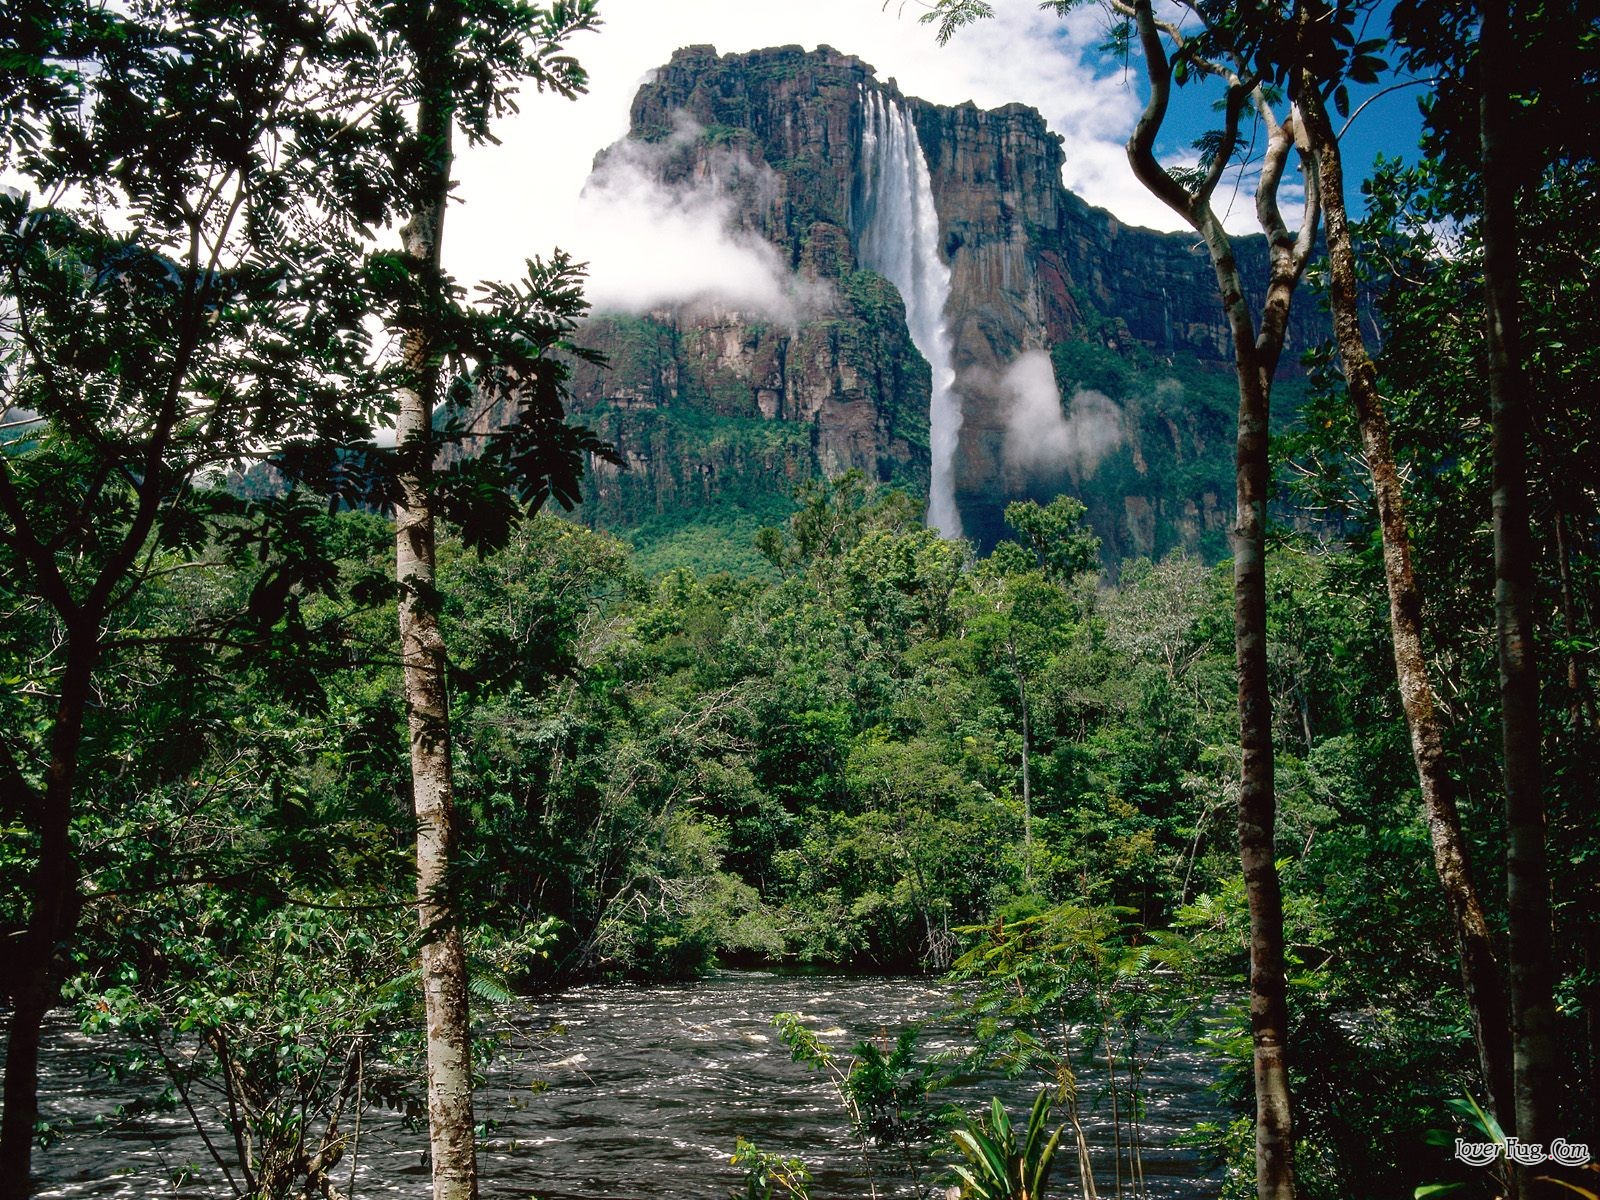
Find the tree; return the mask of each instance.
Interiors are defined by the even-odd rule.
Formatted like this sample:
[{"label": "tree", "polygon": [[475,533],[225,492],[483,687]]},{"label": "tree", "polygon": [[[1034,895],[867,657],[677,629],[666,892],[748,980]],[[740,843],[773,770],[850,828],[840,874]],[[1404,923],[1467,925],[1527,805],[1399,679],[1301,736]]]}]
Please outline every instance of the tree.
[{"label": "tree", "polygon": [[1473,875],[1456,801],[1457,787],[1445,749],[1443,723],[1424,653],[1423,599],[1414,564],[1400,473],[1392,447],[1387,413],[1362,328],[1358,267],[1345,198],[1342,152],[1327,106],[1331,97],[1347,111],[1346,78],[1369,83],[1383,64],[1371,56],[1382,40],[1357,42],[1353,32],[1361,4],[1319,8],[1309,27],[1315,34],[1296,45],[1296,58],[1275,68],[1303,113],[1306,136],[1315,161],[1325,215],[1329,268],[1329,299],[1344,378],[1356,416],[1378,516],[1395,666],[1438,877],[1455,927],[1462,974],[1490,1108],[1494,1112],[1510,1095],[1510,1064],[1506,1004],[1492,932]]},{"label": "tree", "polygon": [[[1573,5],[1462,8],[1441,22],[1437,8],[1402,3],[1393,10],[1393,44],[1435,89],[1427,102],[1429,162],[1407,171],[1385,163],[1367,188],[1370,215],[1355,227],[1343,212],[1339,144],[1327,111],[1349,64],[1293,57],[1327,199],[1330,291],[1341,363],[1371,477],[1393,607],[1394,650],[1439,873],[1455,925],[1485,1085],[1502,1127],[1528,1140],[1548,1139],[1566,1083],[1552,993],[1572,986],[1588,997],[1586,938],[1562,918],[1560,898],[1544,860],[1584,864],[1591,841],[1587,771],[1571,769],[1593,736],[1587,698],[1586,630],[1572,533],[1589,527],[1595,474],[1586,426],[1568,381],[1591,376],[1583,317],[1568,293],[1583,290],[1580,234],[1592,219],[1595,146],[1584,79],[1593,72],[1593,8]],[[1490,845],[1507,856],[1507,937],[1492,933],[1482,913],[1499,905],[1473,887],[1455,797],[1499,790],[1507,801]],[[1548,682],[1565,675],[1566,727],[1541,726],[1534,706],[1541,672]],[[1361,303],[1372,303],[1384,325],[1383,352],[1371,362],[1357,319]],[[1436,709],[1428,671],[1448,679],[1456,698],[1448,717]],[[1497,598],[1494,642],[1473,636],[1489,592]],[[1558,980],[1562,935],[1574,938],[1568,961],[1576,979]],[[1540,71],[1516,83],[1513,60],[1540,61]],[[1466,663],[1500,664],[1500,688]],[[1500,724],[1498,757],[1485,755],[1489,722]],[[1533,634],[1542,622],[1550,629],[1542,661]],[[1542,778],[1541,756],[1554,765],[1559,787]],[[1339,424],[1318,408],[1311,428]],[[1354,18],[1339,7],[1326,25]]]},{"label": "tree", "polygon": [[[1257,1183],[1260,1200],[1294,1196],[1291,1108],[1286,1060],[1287,1019],[1283,958],[1282,899],[1274,851],[1274,761],[1267,653],[1265,556],[1268,501],[1271,489],[1268,448],[1271,389],[1284,346],[1290,302],[1314,247],[1320,200],[1314,173],[1302,161],[1306,198],[1298,234],[1290,234],[1278,204],[1279,184],[1302,135],[1296,113],[1278,120],[1270,88],[1243,46],[1234,41],[1233,6],[1183,3],[1183,15],[1198,18],[1198,30],[1187,33],[1181,24],[1158,19],[1151,0],[1111,0],[1114,43],[1128,48],[1137,39],[1150,95],[1128,143],[1129,162],[1140,181],[1195,229],[1207,245],[1232,338],[1239,397],[1236,472],[1237,519],[1234,527],[1235,643],[1242,766],[1238,806],[1239,845],[1251,915],[1251,1020],[1255,1055]],[[1239,150],[1242,124],[1248,112],[1261,124],[1267,142],[1255,191],[1256,215],[1269,244],[1270,268],[1258,325],[1231,241],[1211,201]],[[1154,151],[1169,109],[1174,86],[1203,80],[1222,84],[1223,128],[1200,141],[1201,163],[1194,169],[1166,168]],[[940,0],[922,19],[936,24],[942,42],[963,25],[993,14],[986,0]],[[1048,5],[1065,15],[1078,0],[1055,0]],[[1294,7],[1297,24],[1310,19],[1298,4]]]},{"label": "tree", "polygon": [[1082,522],[1087,510],[1081,501],[1064,493],[1043,506],[1032,500],[1009,503],[1005,511],[1005,521],[1018,536],[1021,545],[1032,552],[1037,569],[1048,579],[1060,585],[1069,585],[1080,576],[1098,567],[1099,539],[1085,529]]},{"label": "tree", "polygon": [[[1447,208],[1472,229],[1481,248],[1484,379],[1492,441],[1490,452],[1496,650],[1505,823],[1507,911],[1506,974],[1512,1021],[1512,1087],[1516,1135],[1527,1141],[1548,1141],[1560,1128],[1554,1079],[1559,1072],[1550,868],[1546,832],[1550,811],[1539,714],[1540,681],[1535,634],[1541,605],[1532,484],[1549,496],[1557,560],[1564,559],[1562,526],[1575,508],[1589,511],[1584,474],[1556,464],[1577,461],[1582,445],[1550,440],[1551,426],[1562,419],[1560,386],[1548,397],[1531,384],[1530,365],[1554,358],[1570,369],[1573,351],[1556,332],[1566,321],[1558,316],[1525,326],[1523,310],[1549,309],[1529,302],[1549,285],[1529,286],[1529,264],[1545,254],[1540,210],[1557,211],[1591,190],[1600,147],[1594,128],[1595,11],[1590,4],[1515,4],[1486,0],[1441,23],[1412,3],[1397,5],[1391,22],[1408,64],[1438,77],[1438,94],[1429,115],[1429,144],[1439,161]],[[1541,69],[1522,80],[1519,64],[1534,61]],[[1551,364],[1539,371],[1546,379],[1566,373]],[[1543,460],[1544,481],[1530,473]],[[1572,596],[1567,570],[1562,595]],[[1583,692],[1581,670],[1572,690]],[[1566,605],[1569,628],[1576,608]]]},{"label": "tree", "polygon": [[[61,664],[47,766],[39,783],[7,746],[7,797],[38,832],[38,854],[14,1000],[0,1169],[13,1195],[26,1193],[40,1020],[58,991],[64,951],[78,917],[70,835],[74,786],[96,668],[129,641],[107,625],[151,573],[180,568],[163,554],[193,555],[218,536],[261,551],[260,580],[231,620],[183,639],[213,646],[296,634],[301,592],[332,585],[326,556],[296,540],[296,499],[248,506],[196,485],[266,458],[286,477],[347,502],[399,505],[406,624],[423,788],[420,839],[431,871],[419,892],[430,960],[452,940],[448,882],[448,772],[437,633],[429,628],[433,516],[464,520],[474,546],[503,542],[513,519],[551,496],[571,506],[584,452],[602,447],[563,421],[565,365],[551,356],[583,309],[574,266],[564,257],[532,263],[521,286],[491,285],[474,308],[437,267],[453,125],[480,139],[524,77],[571,94],[583,79],[560,40],[593,24],[593,4],[392,7],[360,11],[308,2],[258,12],[221,4],[139,5],[114,15],[68,0],[0,26],[18,69],[0,90],[9,164],[55,195],[78,190],[99,209],[82,216],[8,197],[5,243],[8,312],[6,422],[15,433],[0,468],[0,512],[20,594],[41,600],[61,630]],[[432,413],[444,358],[460,364],[449,393],[458,402],[480,392],[512,398],[517,420],[435,475]],[[458,1056],[447,1110],[452,1142],[434,1164],[470,1193],[471,1122],[460,1123],[465,1058]],[[402,384],[401,446],[388,456],[369,442],[388,378]],[[375,371],[364,321],[376,313],[403,336],[402,363]],[[403,252],[362,253],[376,223],[407,217]],[[131,217],[135,232],[119,235],[106,222]],[[464,1024],[446,1027],[464,1049]]]},{"label": "tree", "polygon": [[1015,686],[1021,735],[1020,766],[1023,819],[1023,872],[1025,889],[1033,889],[1033,826],[1032,717],[1029,686],[1047,666],[1050,653],[1063,637],[1075,632],[1074,609],[1065,590],[1098,565],[1099,540],[1082,527],[1086,507],[1073,497],[1062,494],[1043,507],[1031,500],[1007,504],[1004,517],[1021,541],[1002,540],[988,564],[991,570],[977,573],[972,583],[972,601],[966,636],[974,644],[978,660],[1003,665]]},{"label": "tree", "polygon": [[177,640],[195,648],[294,636],[297,594],[327,585],[324,558],[289,535],[297,517],[293,501],[249,506],[208,488],[218,474],[271,454],[294,432],[348,443],[365,435],[376,402],[362,322],[358,213],[325,204],[316,150],[327,120],[352,98],[333,23],[313,6],[134,5],[115,11],[69,1],[8,12],[0,30],[9,63],[0,97],[5,163],[43,190],[45,202],[13,194],[1,198],[0,285],[5,297],[0,404],[8,439],[0,456],[0,548],[8,559],[4,587],[13,609],[33,609],[55,645],[43,685],[52,698],[37,766],[24,730],[7,731],[1,763],[7,808],[21,815],[34,849],[27,911],[6,980],[12,1004],[0,1146],[0,1197],[26,1196],[35,1120],[40,1021],[55,1003],[81,911],[73,837],[85,748],[105,718],[92,711],[97,677],[142,640],[126,623],[129,603],[151,577],[182,569],[220,541],[254,549],[260,562],[255,586],[240,609]]},{"label": "tree", "polygon": [[[1430,143],[1444,160],[1451,215],[1481,239],[1486,320],[1485,354],[1492,442],[1494,579],[1505,825],[1508,932],[1504,981],[1468,864],[1437,710],[1422,651],[1422,605],[1385,405],[1360,329],[1357,262],[1343,201],[1340,147],[1326,109],[1326,97],[1342,102],[1341,77],[1367,69],[1332,52],[1300,58],[1298,92],[1319,164],[1328,214],[1331,294],[1339,350],[1372,476],[1384,546],[1397,667],[1440,878],[1456,925],[1463,974],[1491,1110],[1522,1139],[1546,1145],[1554,1134],[1559,1057],[1556,1053],[1551,899],[1534,631],[1538,592],[1529,498],[1529,438],[1535,429],[1522,335],[1518,197],[1555,162],[1593,160],[1582,133],[1567,134],[1571,111],[1551,125],[1546,107],[1575,93],[1586,44],[1578,11],[1562,6],[1517,12],[1505,4],[1487,3],[1442,23],[1406,4],[1394,11],[1395,34],[1411,66],[1434,71],[1440,94],[1430,108]],[[1547,64],[1538,81],[1511,101],[1512,61],[1520,47]],[[1353,24],[1359,4],[1328,9],[1318,30]],[[1563,572],[1562,609],[1570,637],[1577,630],[1569,574]],[[1575,697],[1582,693],[1582,670],[1572,658],[1568,674]],[[1565,553],[1561,506],[1555,512],[1557,558]]]},{"label": "tree", "polygon": [[1489,391],[1493,441],[1494,602],[1500,682],[1502,765],[1507,825],[1508,977],[1511,1007],[1513,1109],[1519,1138],[1546,1147],[1559,1132],[1553,1084],[1557,1065],[1550,885],[1541,761],[1538,678],[1534,644],[1534,561],[1527,488],[1527,441],[1531,398],[1523,361],[1516,199],[1529,180],[1515,150],[1512,13],[1508,0],[1482,0],[1479,54],[1479,127]]},{"label": "tree", "polygon": [[[362,1155],[363,1121],[374,1104],[416,1112],[414,959],[403,845],[390,812],[344,793],[350,739],[338,735],[357,721],[357,699],[381,671],[341,662],[329,681],[326,707],[305,709],[273,699],[265,674],[272,667],[231,655],[219,677],[197,678],[183,661],[161,664],[147,656],[135,665],[144,690],[104,680],[100,695],[128,711],[136,762],[92,778],[101,803],[78,818],[87,910],[66,992],[86,1033],[98,1034],[111,1062],[153,1065],[207,1151],[191,1182],[211,1194],[263,1200],[341,1195],[339,1164],[352,1175]],[[147,587],[142,606],[146,628],[176,628],[202,610],[206,593],[227,597],[228,572],[196,570]],[[194,742],[196,729],[207,731],[196,761],[174,761],[157,744]],[[329,520],[365,525],[368,545],[389,534],[387,523],[347,515]],[[104,1083],[111,1095],[129,1079],[113,1067]],[[359,574],[371,569],[358,561],[340,565]]]},{"label": "tree", "polygon": [[[489,289],[490,308],[479,312],[459,303],[459,291],[440,269],[444,221],[452,190],[453,142],[457,126],[473,141],[489,140],[491,120],[506,109],[523,81],[573,97],[585,81],[577,62],[561,52],[566,39],[597,24],[593,0],[558,0],[547,9],[510,1],[471,6],[462,0],[417,0],[381,10],[377,20],[404,88],[388,97],[379,131],[404,130],[378,147],[378,162],[394,181],[403,253],[391,259],[395,288],[387,319],[403,345],[397,422],[396,581],[400,589],[399,625],[417,833],[417,889],[426,1025],[430,1136],[435,1200],[466,1200],[477,1196],[468,984],[454,873],[459,834],[455,809],[446,651],[439,624],[435,528],[438,517],[456,517],[470,543],[487,548],[502,542],[520,509],[535,510],[551,495],[571,508],[584,449],[601,450],[595,440],[562,424],[566,367],[547,352],[562,343],[582,308],[571,263],[559,255],[549,268],[531,261],[525,287]],[[440,478],[434,417],[443,392],[441,365],[460,364],[450,393],[457,399],[509,391],[518,401],[519,420]]]}]

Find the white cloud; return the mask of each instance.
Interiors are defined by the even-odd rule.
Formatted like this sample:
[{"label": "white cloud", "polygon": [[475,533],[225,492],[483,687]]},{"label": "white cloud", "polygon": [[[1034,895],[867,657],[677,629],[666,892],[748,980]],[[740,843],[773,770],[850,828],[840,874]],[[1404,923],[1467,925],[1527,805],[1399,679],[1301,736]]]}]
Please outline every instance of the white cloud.
[{"label": "white cloud", "polygon": [[[521,111],[495,128],[503,144],[463,150],[458,167],[461,199],[446,233],[447,263],[465,280],[516,277],[526,255],[578,245],[586,227],[601,224],[576,201],[597,151],[626,134],[630,104],[639,84],[680,46],[712,43],[723,54],[785,44],[828,45],[872,63],[881,78],[895,78],[904,93],[949,106],[970,100],[985,108],[1016,101],[1035,106],[1065,139],[1064,183],[1092,204],[1107,208],[1126,224],[1169,230],[1185,228],[1181,219],[1148,193],[1133,177],[1122,148],[1143,104],[1136,87],[1137,65],[1126,71],[1095,51],[1105,35],[1100,7],[1087,5],[1063,20],[1029,0],[996,0],[997,18],[964,28],[942,49],[930,28],[915,20],[927,7],[916,0],[807,0],[804,5],[758,0],[603,0],[604,25],[597,34],[578,36],[569,47],[590,73],[590,92],[574,102],[538,93],[520,97]],[[1254,232],[1253,208],[1248,200],[1234,205],[1229,227]]]},{"label": "white cloud", "polygon": [[521,112],[496,126],[502,144],[463,149],[458,166],[460,204],[452,214],[445,237],[448,266],[465,279],[514,277],[526,255],[575,245],[591,219],[576,201],[597,151],[626,134],[630,103],[641,81],[681,46],[707,42],[725,53],[786,44],[827,44],[875,65],[881,78],[895,77],[903,91],[943,105],[972,100],[986,108],[1017,100],[1037,106],[1067,139],[1067,183],[1093,203],[1109,206],[1128,222],[1174,224],[1129,175],[1119,146],[1138,111],[1138,99],[1121,74],[1098,74],[1081,64],[1082,52],[1100,38],[1093,21],[1077,17],[1066,22],[1036,10],[1032,0],[1002,0],[998,19],[964,29],[946,48],[937,47],[931,29],[916,22],[921,5],[873,0],[811,0],[801,5],[735,0],[605,0],[601,31],[574,39],[569,48],[590,72],[590,93],[572,102],[542,93],[520,96]]},{"label": "white cloud", "polygon": [[1092,471],[1106,454],[1120,444],[1125,433],[1122,410],[1098,390],[1079,390],[1064,409],[1049,356],[1042,350],[1030,350],[1018,356],[999,379],[995,390],[1008,401],[1003,452],[1009,468],[1027,475],[1046,475],[1066,471],[1079,480]]},{"label": "white cloud", "polygon": [[[797,278],[774,246],[758,233],[737,227],[735,189],[773,195],[778,182],[772,170],[725,147],[696,159],[687,157],[702,131],[687,115],[679,114],[678,127],[668,139],[654,143],[624,140],[612,147],[598,164],[579,200],[579,219],[563,246],[589,265],[588,298],[597,311],[643,312],[663,306],[714,306],[794,324],[803,312],[825,304],[825,289]],[[670,186],[663,176],[679,155],[698,169]]]}]

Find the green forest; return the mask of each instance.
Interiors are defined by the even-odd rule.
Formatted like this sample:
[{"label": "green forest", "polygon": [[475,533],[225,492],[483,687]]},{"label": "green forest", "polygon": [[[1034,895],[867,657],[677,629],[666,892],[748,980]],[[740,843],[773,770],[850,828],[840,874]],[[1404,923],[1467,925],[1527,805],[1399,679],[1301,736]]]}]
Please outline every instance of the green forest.
[{"label": "green forest", "polygon": [[[573,372],[604,368],[584,345],[583,268],[557,250],[517,283],[470,287],[441,268],[456,153],[491,140],[521,89],[577,97],[604,3],[41,0],[0,13],[0,237],[0,993],[6,1025],[0,1200],[44,1192],[43,1171],[105,1133],[41,1104],[41,1067],[68,1032],[101,1039],[105,1088],[193,1123],[208,1156],[172,1179],[172,1195],[352,1198],[363,1118],[401,1120],[427,1170],[404,1185],[440,1200],[493,1195],[473,1093],[502,1046],[507,1007],[582,981],[658,983],[746,969],[925,976],[946,981],[970,1051],[957,1062],[924,1054],[915,1032],[847,1047],[793,1015],[769,1014],[787,1054],[832,1084],[864,1196],[1146,1197],[1141,1120],[1164,1101],[1145,1073],[1167,1045],[1204,1051],[1218,1113],[1185,1137],[1223,1198],[1600,1197],[1600,868],[1595,617],[1600,601],[1597,422],[1600,18],[1590,3],[1180,3],[1110,0],[1106,54],[1139,78],[1146,106],[1128,146],[1133,173],[1192,227],[1214,262],[1237,363],[1188,387],[1216,421],[1238,401],[1237,519],[1213,555],[1108,560],[1080,498],[1014,502],[990,551],[925,527],[925,496],[854,473],[775,484],[757,521],[686,520],[604,531],[583,523],[584,463],[616,458],[602,436],[565,419]],[[1341,162],[1338,128],[1399,70],[1426,81],[1424,146],[1376,165]],[[1057,383],[1134,403],[1152,364],[1089,335],[1053,348]],[[809,1197],[815,1146],[727,1144],[740,1198]],[[1245,183],[1272,249],[1267,276],[1243,280],[1212,201],[1231,163],[1259,157]],[[1162,165],[1155,148],[1169,106],[1194,105],[1216,124],[1189,165]],[[905,35],[957,41],[999,4],[937,0]],[[960,1108],[943,1089],[972,1077],[1023,1082],[1034,1108]],[[1319,312],[1328,340],[1299,357],[1282,353],[1289,304]],[[464,452],[458,420],[486,395],[507,403],[508,423]],[[1276,192],[1292,159],[1308,188],[1286,222]],[[1085,1137],[1087,1112],[1112,1113],[1109,1145]]]}]

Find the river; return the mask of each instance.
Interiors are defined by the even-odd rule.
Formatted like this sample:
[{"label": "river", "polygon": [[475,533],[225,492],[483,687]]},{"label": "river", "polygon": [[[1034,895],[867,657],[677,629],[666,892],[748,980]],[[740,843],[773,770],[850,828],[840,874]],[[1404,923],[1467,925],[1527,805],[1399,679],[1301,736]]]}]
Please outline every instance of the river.
[{"label": "river", "polygon": [[[804,1158],[813,1172],[815,1200],[868,1195],[839,1099],[827,1079],[792,1061],[771,1021],[775,1013],[792,1010],[842,1052],[860,1038],[892,1037],[909,1022],[928,1022],[920,1045],[928,1055],[961,1050],[960,1029],[937,1020],[953,999],[949,988],[926,979],[724,973],[685,985],[588,985],[518,1003],[502,1013],[521,1049],[493,1067],[479,1097],[479,1118],[493,1123],[481,1161],[484,1200],[726,1199],[738,1181],[729,1159],[739,1136],[773,1152]],[[34,1157],[44,1196],[128,1198],[231,1195],[212,1170],[176,1189],[169,1180],[183,1163],[206,1163],[205,1151],[182,1115],[154,1115],[97,1128],[95,1122],[136,1096],[132,1085],[107,1086],[95,1073],[96,1042],[57,1022],[43,1064],[42,1100],[50,1120],[66,1119],[72,1129],[61,1143]],[[1207,1061],[1196,1051],[1181,1049],[1159,1056],[1150,1068],[1144,1166],[1148,1196],[1189,1200],[1214,1195],[1219,1184],[1193,1151],[1172,1148],[1174,1138],[1216,1112]],[[360,1154],[356,1196],[426,1197],[430,1187],[420,1151],[426,1137],[402,1130],[395,1119],[369,1114]],[[1014,1117],[1024,1113],[1035,1087],[989,1077],[942,1093],[973,1112],[995,1092],[1006,1098]],[[1053,1196],[1079,1195],[1072,1150],[1066,1145],[1057,1161]],[[1092,1144],[1110,1146],[1109,1114],[1090,1110],[1083,1117]],[[1104,1196],[1110,1193],[1110,1153],[1101,1153]]]}]

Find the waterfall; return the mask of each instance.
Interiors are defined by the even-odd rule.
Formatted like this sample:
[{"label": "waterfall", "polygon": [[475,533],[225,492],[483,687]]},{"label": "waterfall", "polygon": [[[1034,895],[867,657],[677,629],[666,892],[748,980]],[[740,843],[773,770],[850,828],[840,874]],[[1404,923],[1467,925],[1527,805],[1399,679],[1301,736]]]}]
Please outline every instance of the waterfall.
[{"label": "waterfall", "polygon": [[950,271],[940,254],[938,217],[934,207],[929,171],[910,114],[903,106],[866,87],[861,88],[863,119],[860,161],[860,203],[854,215],[860,262],[893,282],[904,300],[908,327],[914,345],[930,365],[932,377],[930,408],[931,475],[927,523],[949,539],[963,534],[954,490],[954,462],[962,416],[959,397],[954,391],[951,338],[943,317],[950,290]]}]

